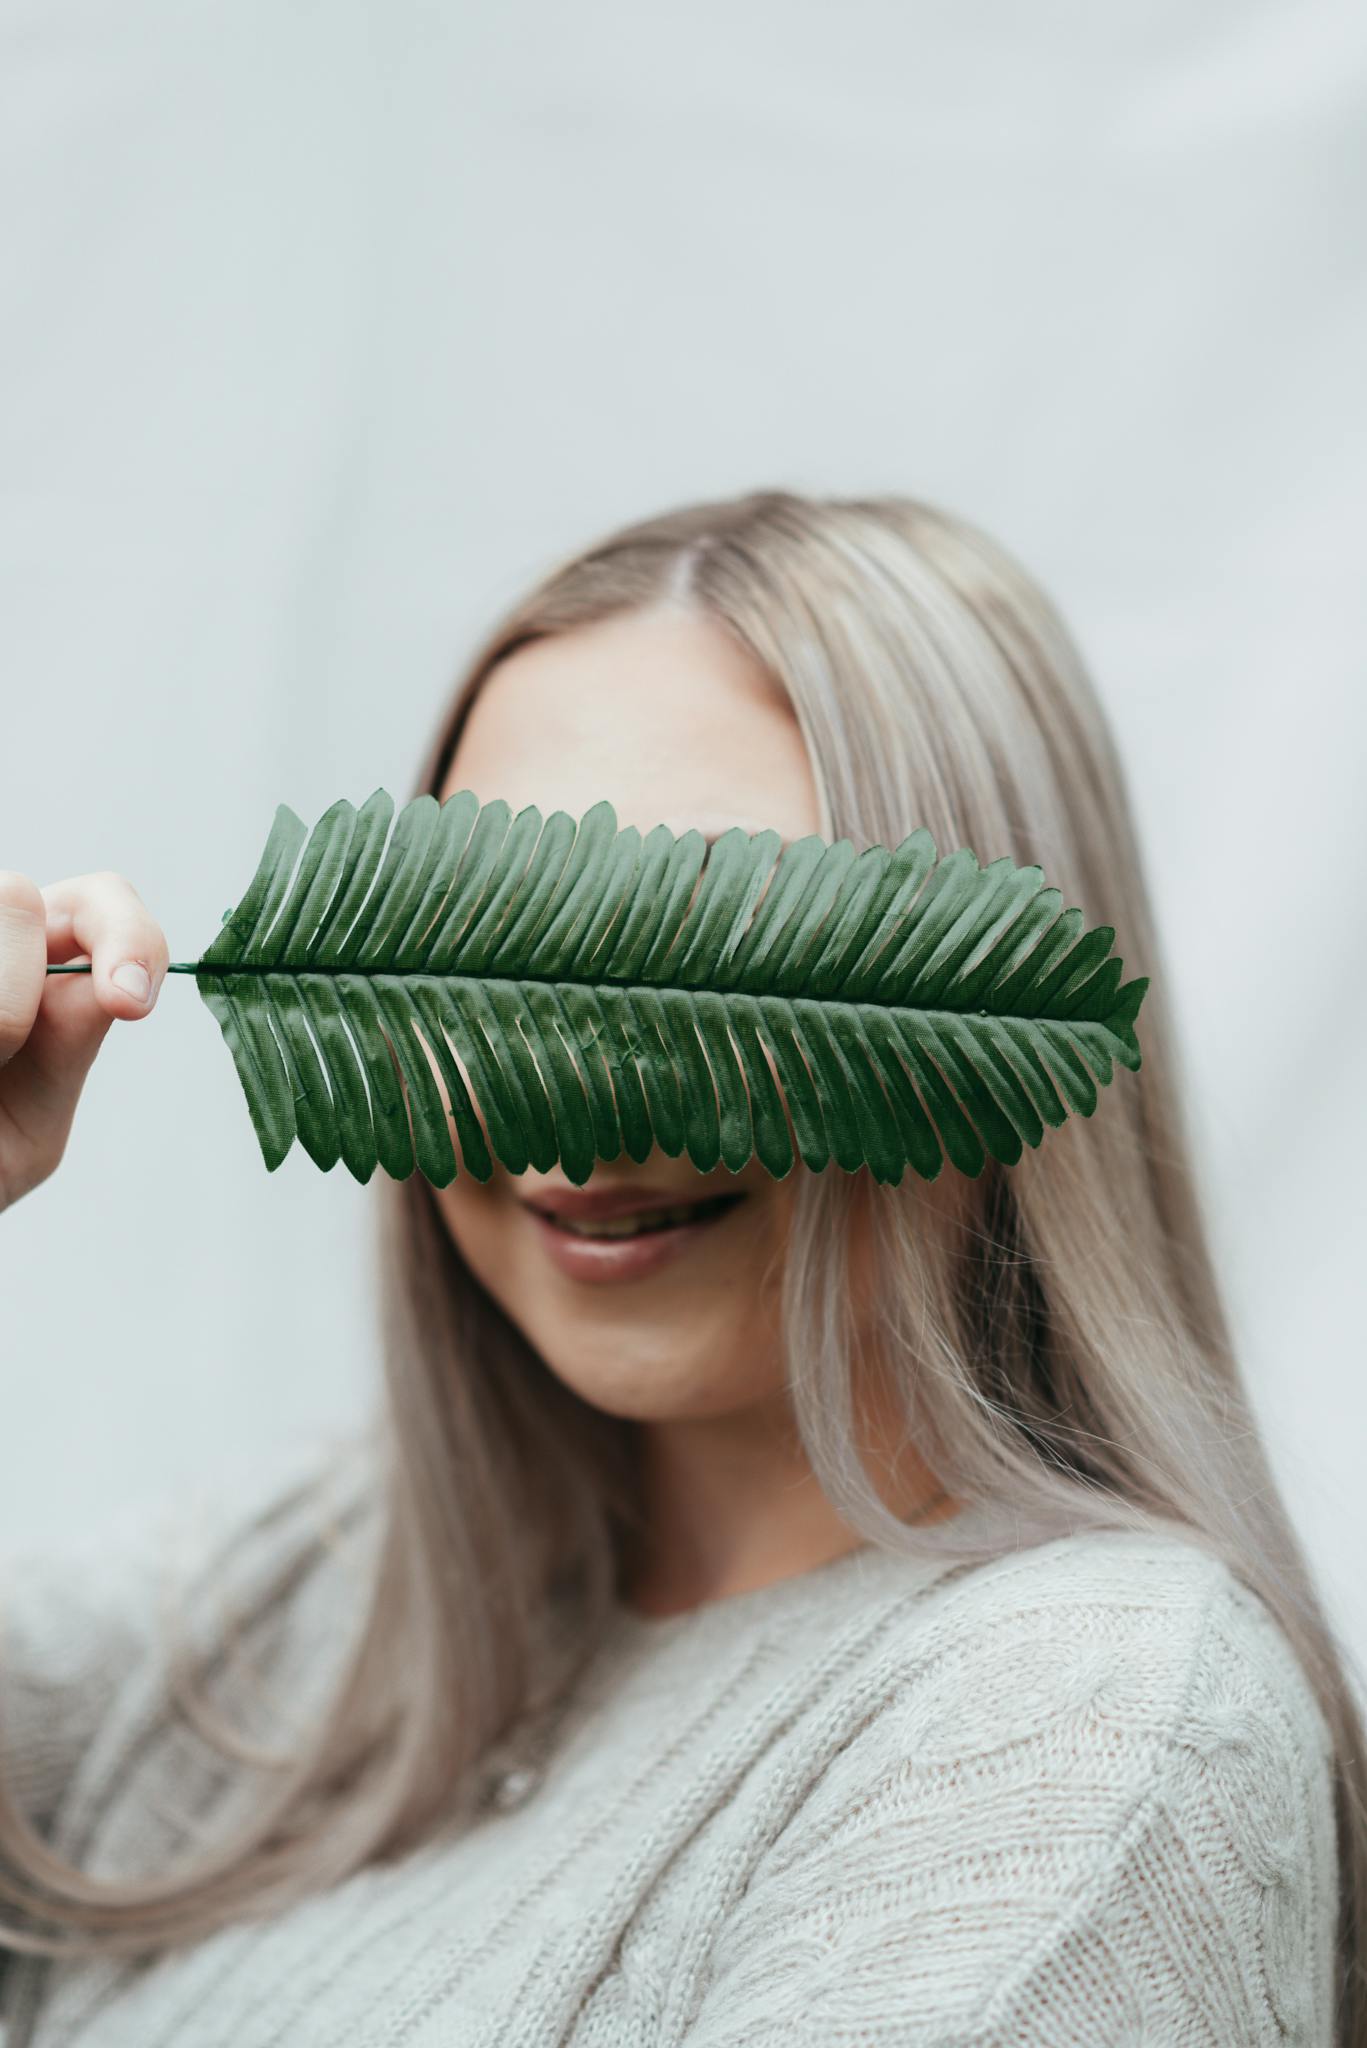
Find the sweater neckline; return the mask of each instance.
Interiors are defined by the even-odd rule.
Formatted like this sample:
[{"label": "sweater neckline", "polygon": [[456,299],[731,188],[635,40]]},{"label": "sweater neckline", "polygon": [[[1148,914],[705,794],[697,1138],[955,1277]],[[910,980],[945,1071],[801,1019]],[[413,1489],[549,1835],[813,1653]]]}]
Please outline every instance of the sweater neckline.
[{"label": "sweater neckline", "polygon": [[[814,1566],[756,1586],[744,1588],[665,1615],[644,1615],[617,1597],[612,1606],[613,1629],[620,1641],[633,1648],[659,1647],[679,1639],[749,1631],[864,1590],[905,1590],[929,1584],[959,1561],[957,1547],[919,1557],[891,1552],[864,1540],[851,1549]],[[931,1526],[955,1533],[955,1539],[979,1540],[996,1525],[987,1508],[971,1505]]]}]

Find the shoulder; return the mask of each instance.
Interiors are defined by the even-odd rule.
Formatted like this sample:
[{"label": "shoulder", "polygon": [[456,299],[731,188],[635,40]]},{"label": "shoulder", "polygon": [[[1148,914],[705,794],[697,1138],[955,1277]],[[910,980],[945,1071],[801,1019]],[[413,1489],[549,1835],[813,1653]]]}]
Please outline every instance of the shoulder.
[{"label": "shoulder", "polygon": [[[1267,1607],[1220,1558],[1168,1526],[1156,1534],[1080,1531],[947,1574],[884,1640],[877,1668],[861,1673],[859,1709],[753,1874],[736,1932],[724,1949],[733,1971],[777,1941],[811,1996],[830,1994],[829,2020],[914,1997],[922,2031],[904,2038],[968,2048],[1027,2039],[1094,2039],[1097,2014],[1113,2011],[1140,2037],[1274,2041],[1315,2021],[1327,2027],[1336,1914],[1333,1771],[1329,1730],[1292,1644]],[[840,1926],[843,1980],[825,1978],[815,1965]]]},{"label": "shoulder", "polygon": [[1154,1698],[1165,1696],[1176,1706],[1196,1657],[1222,1643],[1278,1686],[1305,1689],[1287,1639],[1258,1595],[1197,1535],[1169,1522],[1151,1531],[1082,1530],[951,1569],[931,1591],[922,1617],[931,1635],[957,1658],[972,1657],[980,1677],[997,1660],[1019,1672],[1018,1654],[1033,1644],[1049,1649],[1042,1668],[1061,1677],[1065,1669],[1132,1662],[1140,1652]]},{"label": "shoulder", "polygon": [[1198,1536],[1168,1524],[1151,1532],[1089,1529],[1009,1552],[955,1575],[937,1589],[926,1618],[936,1647],[934,1687],[952,1695],[960,1681],[989,1717],[1029,1712],[1032,1702],[1061,1709],[1110,1698],[1113,1713],[1132,1713],[1159,1743],[1252,1718],[1283,1725],[1311,1748],[1327,1754],[1332,1742],[1312,1686],[1286,1633],[1258,1594]]},{"label": "shoulder", "polygon": [[160,1667],[169,1632],[179,1622],[202,1655],[243,1630],[335,1591],[338,1573],[357,1573],[360,1552],[377,1520],[373,1451],[365,1434],[334,1435],[321,1432],[235,1481],[223,1476],[182,1484],[149,1502],[131,1503],[97,1531],[84,1533],[58,1548],[16,1547],[5,1556],[0,1581],[0,1629],[7,1651],[3,1678],[13,1690],[41,1695],[58,1689],[106,1700],[139,1664]]},{"label": "shoulder", "polygon": [[224,1705],[237,1705],[254,1692],[253,1671],[293,1698],[299,1708],[318,1705],[349,1643],[351,1620],[362,1612],[382,1526],[379,1466],[373,1439],[363,1430],[347,1436],[318,1435],[273,1463],[269,1471],[245,1486],[211,1485],[177,1497],[143,1536],[144,1547],[161,1551],[164,1594],[174,1605],[178,1622],[198,1651]]},{"label": "shoulder", "polygon": [[888,1755],[952,1754],[963,1768],[975,1757],[1013,1752],[1022,1771],[1034,1781],[1056,1780],[1080,1809],[1093,1802],[1101,1829],[1115,1830],[1127,1812],[1179,1795],[1226,1787],[1255,1835],[1271,1801],[1255,1782],[1261,1773],[1309,1794],[1332,1769],[1332,1737],[1312,1684],[1290,1639],[1263,1600],[1225,1560],[1171,1524],[1153,1532],[1084,1531],[1002,1554],[936,1587],[921,1621],[891,1648],[900,1680],[890,1691],[882,1732]]},{"label": "shoulder", "polygon": [[225,1703],[231,1686],[249,1684],[232,1650],[247,1638],[252,1669],[271,1664],[323,1671],[339,1634],[338,1615],[357,1604],[344,1591],[363,1567],[358,1542],[377,1521],[365,1440],[321,1437],[282,1455],[243,1483],[203,1482],[128,1507],[99,1530],[54,1549],[14,1546],[0,1568],[0,1762],[8,1786],[35,1825],[47,1826],[79,1779],[93,1781],[118,1753],[129,1729],[169,1727],[168,1658],[173,1645],[187,1644],[218,1678]]}]

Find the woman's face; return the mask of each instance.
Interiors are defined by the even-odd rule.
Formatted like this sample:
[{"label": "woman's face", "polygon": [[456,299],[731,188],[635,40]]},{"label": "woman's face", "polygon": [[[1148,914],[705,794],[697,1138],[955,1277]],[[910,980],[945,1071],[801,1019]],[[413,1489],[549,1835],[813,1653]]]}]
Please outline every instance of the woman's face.
[{"label": "woman's face", "polygon": [[[626,614],[530,643],[495,666],[473,700],[440,797],[470,788],[482,802],[503,797],[515,812],[529,804],[579,817],[600,798],[612,802],[619,825],[716,834],[737,823],[750,833],[771,826],[786,840],[820,831],[816,792],[796,718],[782,689],[721,627],[679,609]],[[753,1157],[737,1175],[723,1165],[706,1173],[655,1148],[642,1164],[624,1154],[595,1164],[586,1191],[620,1190],[687,1203],[721,1194],[742,1196],[716,1219],[684,1233],[678,1248],[656,1271],[609,1279],[577,1277],[559,1268],[544,1224],[529,1205],[572,1186],[560,1167],[514,1175],[497,1162],[487,1183],[463,1173],[435,1194],[445,1226],[470,1269],[557,1376],[588,1402],[615,1415],[646,1421],[713,1418],[785,1400],[777,1303],[789,1214],[803,1163],[777,1181]]]}]

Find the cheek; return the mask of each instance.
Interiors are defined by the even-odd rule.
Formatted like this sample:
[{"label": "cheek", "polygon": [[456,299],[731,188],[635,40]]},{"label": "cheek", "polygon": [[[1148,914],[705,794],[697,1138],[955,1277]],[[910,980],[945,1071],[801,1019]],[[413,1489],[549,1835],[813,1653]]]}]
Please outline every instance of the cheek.
[{"label": "cheek", "polygon": [[477,1183],[470,1176],[461,1175],[446,1187],[433,1192],[446,1231],[475,1278],[505,1307],[506,1286],[500,1286],[500,1275],[507,1273],[509,1232],[508,1200],[497,1192],[495,1183]]}]

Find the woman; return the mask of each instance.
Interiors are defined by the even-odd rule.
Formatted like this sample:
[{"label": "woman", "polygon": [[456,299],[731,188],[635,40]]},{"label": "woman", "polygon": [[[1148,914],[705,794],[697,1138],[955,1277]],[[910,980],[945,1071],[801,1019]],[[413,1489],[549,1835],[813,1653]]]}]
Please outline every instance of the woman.
[{"label": "woman", "polygon": [[[889,845],[925,825],[939,847],[1034,863],[1151,985],[1139,1024],[1144,1062],[1012,1167],[876,1186],[866,1171],[697,1173],[685,1156],[601,1162],[578,1192],[559,1171],[379,1183],[387,1398],[372,1430],[255,1510],[228,1504],[178,1577],[196,1653],[165,1693],[156,1540],[78,1576],[37,1562],[9,1575],[0,1663],[0,1831],[11,2048],[524,2043],[886,2044],[1365,2042],[1363,1733],[1336,1645],[1256,1432],[1212,1274],[1182,1115],[1166,987],[1120,770],[1096,697],[1063,625],[1029,577],[978,530],[922,504],[764,493],[669,514],[615,534],[553,572],[479,649],[436,732],[414,790],[581,812],[608,796],[622,825],[762,829]],[[57,1164],[84,1075],[111,1021],[148,1015],[167,965],[166,940],[128,881],[105,873],[38,887],[10,872],[0,894],[0,1192],[13,1201]],[[90,977],[44,977],[45,963],[90,955]],[[706,1206],[651,1233],[645,1211]]]}]

